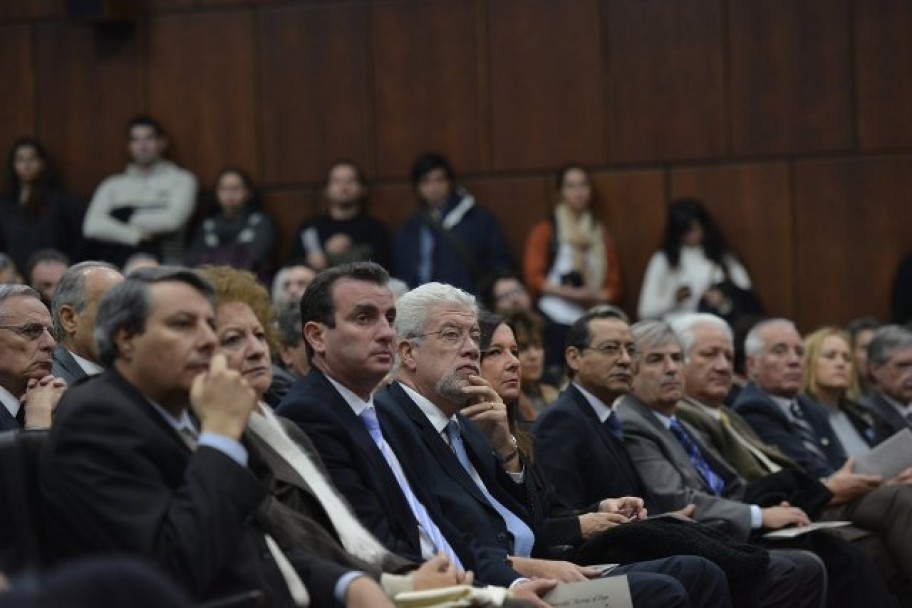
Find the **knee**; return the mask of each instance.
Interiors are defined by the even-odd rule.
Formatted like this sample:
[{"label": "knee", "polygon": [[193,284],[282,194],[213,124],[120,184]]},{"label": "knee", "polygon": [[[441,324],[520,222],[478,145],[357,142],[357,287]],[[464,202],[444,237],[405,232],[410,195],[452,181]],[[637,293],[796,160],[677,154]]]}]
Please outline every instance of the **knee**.
[{"label": "knee", "polygon": [[644,575],[637,573],[629,573],[627,577],[633,606],[687,608],[690,604],[688,595],[682,584],[675,578],[667,575],[659,574]]}]

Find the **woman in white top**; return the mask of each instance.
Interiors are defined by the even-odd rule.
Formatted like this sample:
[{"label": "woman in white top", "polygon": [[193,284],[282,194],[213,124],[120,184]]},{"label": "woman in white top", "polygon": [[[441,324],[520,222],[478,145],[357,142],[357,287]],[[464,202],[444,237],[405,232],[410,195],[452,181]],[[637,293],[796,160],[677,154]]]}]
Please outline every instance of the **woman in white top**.
[{"label": "woman in white top", "polygon": [[[750,294],[751,282],[746,271],[727,247],[722,236],[700,202],[694,199],[679,199],[669,204],[666,230],[661,249],[653,254],[648,264],[640,294],[638,314],[641,319],[663,319],[668,321],[681,314],[698,311],[711,312],[726,317],[738,303],[733,301],[733,293],[726,294],[720,284],[724,283]],[[752,310],[740,312],[760,312]]]}]

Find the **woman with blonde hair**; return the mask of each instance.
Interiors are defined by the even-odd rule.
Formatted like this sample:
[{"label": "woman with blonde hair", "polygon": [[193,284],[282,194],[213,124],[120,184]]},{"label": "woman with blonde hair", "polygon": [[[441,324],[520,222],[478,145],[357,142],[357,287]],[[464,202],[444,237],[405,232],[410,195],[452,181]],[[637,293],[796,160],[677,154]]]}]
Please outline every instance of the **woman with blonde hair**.
[{"label": "woman with blonde hair", "polygon": [[876,435],[873,418],[857,402],[859,391],[857,372],[854,364],[849,335],[843,330],[833,327],[823,327],[805,337],[804,365],[805,373],[803,391],[809,396],[824,407],[828,415],[830,424],[849,457],[857,457],[866,453],[883,438]]}]

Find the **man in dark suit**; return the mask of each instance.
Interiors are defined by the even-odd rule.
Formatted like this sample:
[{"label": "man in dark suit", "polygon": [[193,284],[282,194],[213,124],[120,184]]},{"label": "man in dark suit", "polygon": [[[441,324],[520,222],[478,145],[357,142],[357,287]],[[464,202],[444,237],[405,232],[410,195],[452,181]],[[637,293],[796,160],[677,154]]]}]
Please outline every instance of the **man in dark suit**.
[{"label": "man in dark suit", "polygon": [[39,294],[31,287],[13,284],[1,284],[0,289],[0,430],[36,429],[47,428],[51,425],[52,414],[67,385],[64,381],[51,375],[52,364],[51,359],[55,343],[50,315]]},{"label": "man in dark suit", "polygon": [[889,436],[901,430],[912,427],[912,331],[903,326],[891,325],[878,329],[868,346],[868,370],[874,382],[873,391],[865,403],[875,416],[875,426],[882,435]]},{"label": "man in dark suit", "polygon": [[313,605],[389,606],[381,587],[367,577],[294,548],[283,551],[272,537],[272,523],[261,510],[268,491],[252,472],[252,455],[240,440],[256,402],[255,394],[238,372],[227,369],[224,355],[214,355],[214,293],[211,286],[192,271],[168,267],[140,269],[102,298],[95,333],[104,373],[71,389],[43,449],[40,468],[40,481],[49,535],[60,558],[115,552],[136,553],[153,560],[197,599],[209,599],[249,589],[261,591],[270,606],[294,606],[310,601]]},{"label": "man in dark suit", "polygon": [[331,268],[319,274],[307,289],[301,304],[303,329],[312,371],[294,384],[276,412],[298,423],[315,444],[335,485],[348,500],[359,519],[391,552],[418,562],[442,551],[467,568],[474,568],[477,581],[513,587],[514,592],[529,598],[554,586],[536,581],[522,583],[520,574],[506,564],[506,552],[481,546],[441,514],[436,501],[422,486],[412,482],[411,463],[398,459],[385,441],[389,431],[376,419],[372,392],[393,367],[395,334],[392,327],[396,312],[387,272],[375,263],[356,263]]},{"label": "man in dark suit", "polygon": [[123,275],[113,266],[105,262],[95,261],[84,261],[69,267],[60,279],[53,297],[51,309],[55,332],[59,342],[53,353],[53,374],[64,379],[70,385],[88,376],[100,374],[104,370],[99,362],[94,338],[95,316],[101,298],[113,287],[123,281]]}]

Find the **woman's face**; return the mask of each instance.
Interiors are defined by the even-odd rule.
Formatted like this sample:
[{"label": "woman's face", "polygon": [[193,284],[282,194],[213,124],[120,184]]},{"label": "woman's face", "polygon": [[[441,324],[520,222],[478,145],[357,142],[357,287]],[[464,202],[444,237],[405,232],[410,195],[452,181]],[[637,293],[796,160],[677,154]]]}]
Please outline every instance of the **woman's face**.
[{"label": "woman's face", "polygon": [[239,372],[255,391],[260,399],[265,395],[272,381],[272,369],[265,331],[248,304],[241,302],[230,302],[217,306],[217,326],[218,352],[226,357],[228,367]]},{"label": "woman's face", "polygon": [[704,230],[700,222],[694,220],[687,231],[681,236],[681,243],[685,246],[696,247],[701,245],[704,237]]},{"label": "woman's face", "polygon": [[574,211],[580,212],[588,209],[591,201],[592,190],[589,178],[584,170],[577,168],[573,168],[565,172],[560,190],[561,199]]},{"label": "woman's face", "polygon": [[544,370],[544,349],[540,338],[537,336],[520,340],[518,357],[521,365],[522,383],[535,384],[539,382]]},{"label": "woman's face", "polygon": [[13,167],[17,178],[21,184],[31,184],[40,176],[45,167],[45,163],[40,157],[37,150],[32,145],[23,145],[18,147],[14,154],[13,161]]},{"label": "woman's face", "polygon": [[493,334],[490,346],[482,352],[481,363],[481,375],[486,379],[505,402],[513,401],[519,397],[521,387],[520,368],[517,345],[511,329],[505,324],[500,324]]},{"label": "woman's face", "polygon": [[846,390],[850,387],[852,368],[852,357],[849,346],[840,336],[830,335],[823,340],[818,358],[816,362],[816,375],[817,383],[821,388]]},{"label": "woman's face", "polygon": [[219,178],[216,188],[216,194],[218,202],[223,212],[227,215],[231,216],[237,214],[244,208],[250,197],[250,192],[246,186],[241,176],[236,173],[229,172],[224,174]]}]

